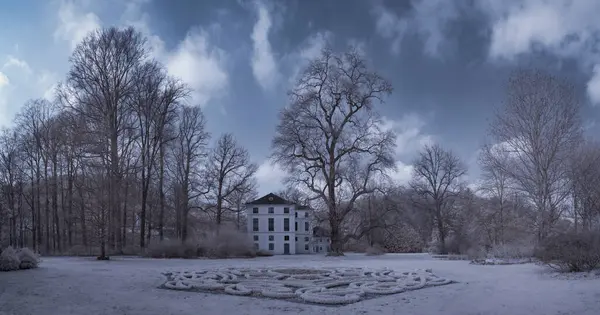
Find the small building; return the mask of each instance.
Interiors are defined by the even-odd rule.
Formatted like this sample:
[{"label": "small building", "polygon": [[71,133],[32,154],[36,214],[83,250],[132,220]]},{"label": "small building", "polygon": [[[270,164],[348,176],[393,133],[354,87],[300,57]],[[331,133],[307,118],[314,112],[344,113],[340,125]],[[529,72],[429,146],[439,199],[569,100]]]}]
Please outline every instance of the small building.
[{"label": "small building", "polygon": [[313,211],[308,207],[298,205],[272,193],[270,193],[256,200],[246,203],[245,210],[247,217],[247,231],[251,235],[254,242],[255,249],[268,251],[274,254],[307,254],[314,253],[313,226],[312,222],[313,218]]}]

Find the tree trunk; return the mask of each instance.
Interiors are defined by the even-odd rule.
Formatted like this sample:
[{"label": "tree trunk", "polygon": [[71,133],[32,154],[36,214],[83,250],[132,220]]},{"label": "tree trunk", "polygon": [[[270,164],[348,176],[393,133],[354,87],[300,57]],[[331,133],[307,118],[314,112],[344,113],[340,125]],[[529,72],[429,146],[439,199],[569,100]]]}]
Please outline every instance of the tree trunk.
[{"label": "tree trunk", "polygon": [[56,250],[61,251],[61,234],[62,232],[60,228],[59,218],[58,211],[58,164],[56,154],[53,160],[53,175],[52,173],[53,179],[53,193],[52,198],[54,218],[54,223],[56,230]]},{"label": "tree trunk", "polygon": [[165,206],[164,183],[164,144],[161,142],[159,150],[159,181],[158,185],[159,195],[159,208],[160,206],[159,215],[159,237],[160,241],[163,241],[164,235],[164,218]]},{"label": "tree trunk", "polygon": [[48,159],[44,160],[44,177],[45,181],[44,185],[45,189],[45,224],[46,222],[45,230],[45,234],[46,238],[45,242],[46,248],[46,253],[50,253],[50,205],[49,190],[48,169],[48,165],[47,160]]}]

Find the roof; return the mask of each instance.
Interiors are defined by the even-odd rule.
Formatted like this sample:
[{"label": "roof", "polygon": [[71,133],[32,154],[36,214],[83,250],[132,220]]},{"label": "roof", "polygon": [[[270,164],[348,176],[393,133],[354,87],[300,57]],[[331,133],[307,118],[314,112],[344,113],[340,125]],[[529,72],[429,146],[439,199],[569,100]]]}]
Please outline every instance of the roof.
[{"label": "roof", "polygon": [[253,201],[246,203],[249,204],[260,205],[269,204],[278,205],[285,204],[283,205],[292,204],[294,203],[288,201],[281,197],[272,193],[270,193],[260,198]]}]

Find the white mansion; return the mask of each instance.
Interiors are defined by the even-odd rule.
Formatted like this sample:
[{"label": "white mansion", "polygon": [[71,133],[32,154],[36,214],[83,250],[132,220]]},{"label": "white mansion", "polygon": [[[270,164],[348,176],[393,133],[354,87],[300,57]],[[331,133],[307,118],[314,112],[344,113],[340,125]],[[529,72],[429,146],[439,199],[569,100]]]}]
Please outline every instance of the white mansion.
[{"label": "white mansion", "polygon": [[313,215],[312,210],[308,207],[297,205],[282,198],[272,193],[255,200],[247,203],[245,209],[247,217],[247,230],[254,240],[254,245],[257,250],[263,250],[268,251],[274,254],[305,254],[323,252],[329,251],[329,238],[323,233],[322,229],[317,228],[313,228]]}]

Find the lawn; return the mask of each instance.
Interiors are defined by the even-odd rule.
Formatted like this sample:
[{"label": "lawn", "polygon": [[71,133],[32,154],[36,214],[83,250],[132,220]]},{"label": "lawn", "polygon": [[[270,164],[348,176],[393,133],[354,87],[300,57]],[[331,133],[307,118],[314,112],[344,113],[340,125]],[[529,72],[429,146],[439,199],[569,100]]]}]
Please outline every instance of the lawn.
[{"label": "lawn", "polygon": [[[124,258],[117,257],[110,261],[97,261],[90,258],[65,257],[61,258],[44,258],[39,269],[0,273],[0,315],[38,314],[53,315],[84,314],[88,315],[109,314],[153,315],[184,314],[362,314],[452,314],[547,315],[558,314],[597,315],[600,308],[600,278],[553,274],[543,267],[532,264],[489,266],[471,265],[465,261],[450,261],[436,260],[425,254],[390,254],[382,256],[369,256],[350,254],[344,257],[329,257],[310,255],[267,257],[253,259],[199,260]],[[329,267],[377,269],[387,268],[402,272],[430,268],[435,275],[458,282],[362,300],[355,303],[337,307],[325,306],[275,299],[170,290],[158,288],[166,282],[163,272],[175,270],[200,270],[230,268],[257,269],[311,269]]]}]

